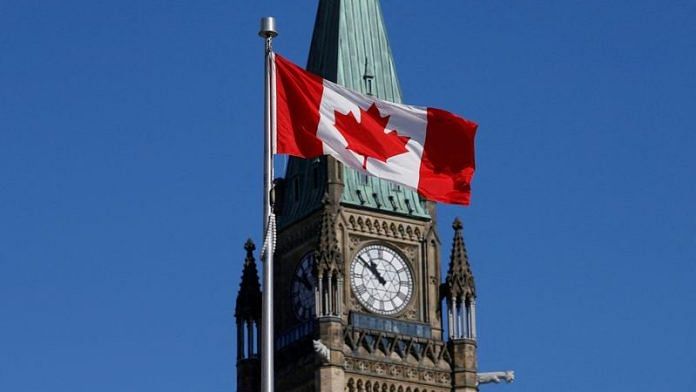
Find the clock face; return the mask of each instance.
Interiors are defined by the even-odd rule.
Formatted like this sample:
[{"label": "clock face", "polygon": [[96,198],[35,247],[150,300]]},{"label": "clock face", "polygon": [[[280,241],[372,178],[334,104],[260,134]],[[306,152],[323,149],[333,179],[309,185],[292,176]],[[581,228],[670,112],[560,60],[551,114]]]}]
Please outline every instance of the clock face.
[{"label": "clock face", "polygon": [[390,248],[380,245],[370,245],[360,250],[355,257],[351,264],[351,284],[354,294],[362,305],[373,312],[388,315],[397,313],[404,309],[411,298],[413,290],[413,280],[411,272],[407,264],[399,254]]},{"label": "clock face", "polygon": [[291,289],[292,302],[295,313],[298,319],[302,321],[307,320],[314,316],[315,312],[315,284],[316,280],[313,273],[314,263],[314,253],[310,252],[301,259],[292,278]]}]

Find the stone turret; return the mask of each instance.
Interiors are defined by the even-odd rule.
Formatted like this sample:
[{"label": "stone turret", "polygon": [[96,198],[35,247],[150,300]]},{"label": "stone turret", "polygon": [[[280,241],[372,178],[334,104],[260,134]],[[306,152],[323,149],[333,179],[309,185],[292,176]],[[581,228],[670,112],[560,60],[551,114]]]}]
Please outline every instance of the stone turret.
[{"label": "stone turret", "polygon": [[449,348],[452,354],[453,366],[453,391],[470,392],[478,391],[477,370],[476,318],[475,309],[476,290],[462,233],[463,225],[457,217],[453,224],[454,236],[447,277],[442,290],[443,298],[446,302],[448,311],[447,318],[448,324]]},{"label": "stone turret", "polygon": [[262,297],[257,268],[253,254],[255,247],[254,243],[250,239],[245,243],[246,257],[244,263],[242,277],[236,302],[235,315],[237,327],[237,391],[260,391],[260,365],[259,356],[261,320],[261,305]]},{"label": "stone turret", "polygon": [[343,310],[344,277],[343,270],[344,261],[337,238],[335,221],[338,209],[327,194],[324,199],[316,253],[316,269],[318,279],[317,296],[318,335],[319,339],[329,350],[328,358],[322,362],[315,376],[318,383],[317,391],[327,391],[342,390],[344,385],[343,368],[344,359],[343,348],[343,332],[344,324],[341,318]]},{"label": "stone turret", "polygon": [[318,237],[318,244],[315,257],[316,261],[315,267],[318,280],[318,286],[317,290],[318,296],[316,303],[318,308],[316,313],[319,317],[328,316],[340,317],[342,311],[341,307],[344,277],[343,274],[343,258],[340,250],[336,233],[335,220],[337,209],[328,195],[324,199],[324,203]]}]

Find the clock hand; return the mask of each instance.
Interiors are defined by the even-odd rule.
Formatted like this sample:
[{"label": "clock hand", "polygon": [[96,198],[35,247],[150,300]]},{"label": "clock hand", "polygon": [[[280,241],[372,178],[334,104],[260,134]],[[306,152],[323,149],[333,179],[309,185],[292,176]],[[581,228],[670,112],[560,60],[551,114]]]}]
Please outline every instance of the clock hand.
[{"label": "clock hand", "polygon": [[370,262],[369,263],[361,257],[360,258],[362,262],[363,261],[364,265],[371,271],[381,285],[385,285],[386,281],[381,275],[377,269],[377,264],[370,260]]},{"label": "clock hand", "polygon": [[308,289],[306,290],[312,290],[312,285],[309,281],[307,277],[304,275],[302,275],[301,280],[300,280],[303,285]]},{"label": "clock hand", "polygon": [[382,276],[377,269],[377,267],[376,263],[373,262],[375,261],[370,260],[371,266],[371,270],[376,276],[378,280],[383,286],[387,283],[385,279]]}]

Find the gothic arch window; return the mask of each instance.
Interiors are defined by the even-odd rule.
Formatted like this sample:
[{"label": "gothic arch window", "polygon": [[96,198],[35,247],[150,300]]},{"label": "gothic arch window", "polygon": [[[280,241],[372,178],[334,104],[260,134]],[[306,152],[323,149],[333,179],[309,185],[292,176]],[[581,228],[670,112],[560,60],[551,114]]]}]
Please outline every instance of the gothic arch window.
[{"label": "gothic arch window", "polygon": [[345,390],[347,392],[355,392],[355,382],[353,378],[349,378]]}]

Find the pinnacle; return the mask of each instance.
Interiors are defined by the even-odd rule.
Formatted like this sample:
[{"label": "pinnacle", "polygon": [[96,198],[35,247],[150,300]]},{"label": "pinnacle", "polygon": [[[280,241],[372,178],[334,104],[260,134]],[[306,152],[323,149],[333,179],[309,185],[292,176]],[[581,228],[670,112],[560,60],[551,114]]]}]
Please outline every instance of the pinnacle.
[{"label": "pinnacle", "polygon": [[260,306],[261,304],[261,293],[258,273],[253,253],[255,246],[252,240],[248,239],[243,246],[246,251],[246,255],[236,304],[235,315],[238,319],[256,320],[260,320],[261,312]]},{"label": "pinnacle", "polygon": [[330,201],[325,197],[325,207],[322,213],[321,221],[319,230],[318,247],[316,255],[317,257],[318,268],[324,272],[335,270],[340,270],[341,253],[338,245],[338,241],[335,230],[334,212],[332,210]]},{"label": "pinnacle", "polygon": [[244,243],[244,248],[246,251],[245,266],[251,262],[252,264],[254,261],[253,252],[256,248],[254,243],[250,238]]},{"label": "pinnacle", "polygon": [[473,276],[470,267],[467,253],[462,234],[462,224],[459,218],[455,218],[452,226],[455,232],[452,247],[449,268],[446,280],[447,289],[449,297],[470,296],[475,296],[475,288]]},{"label": "pinnacle", "polygon": [[255,245],[251,238],[249,238],[245,243],[244,248],[247,252],[247,257],[254,249],[255,251]]},{"label": "pinnacle", "polygon": [[321,200],[322,205],[326,206],[330,206],[333,204],[328,192],[327,193],[326,191],[322,197],[322,202]]}]

